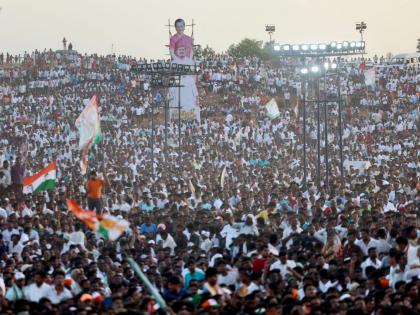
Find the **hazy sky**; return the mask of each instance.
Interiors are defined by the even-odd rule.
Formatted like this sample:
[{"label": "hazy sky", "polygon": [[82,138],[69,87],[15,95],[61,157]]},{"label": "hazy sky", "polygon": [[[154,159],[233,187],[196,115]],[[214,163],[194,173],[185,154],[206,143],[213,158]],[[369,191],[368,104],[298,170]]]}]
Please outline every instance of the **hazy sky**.
[{"label": "hazy sky", "polygon": [[188,22],[193,18],[197,24],[195,28],[195,42],[204,46],[208,45],[218,51],[225,51],[229,45],[247,37],[268,41],[268,37],[263,26],[268,23],[275,24],[277,29],[274,35],[276,42],[283,43],[326,42],[334,40],[358,40],[360,35],[355,31],[355,23],[362,20],[368,23],[365,39],[369,54],[385,54],[390,51],[394,53],[415,51],[417,38],[420,38],[420,0],[187,0],[181,1],[163,0],[0,0],[0,6],[4,8],[0,13],[0,51],[18,53],[46,48],[58,49],[62,46],[61,41],[64,35],[78,52],[110,53],[114,43],[114,51],[119,54],[128,54],[136,56],[161,58],[167,53],[168,31],[165,25],[170,17],[172,22],[180,16]]}]

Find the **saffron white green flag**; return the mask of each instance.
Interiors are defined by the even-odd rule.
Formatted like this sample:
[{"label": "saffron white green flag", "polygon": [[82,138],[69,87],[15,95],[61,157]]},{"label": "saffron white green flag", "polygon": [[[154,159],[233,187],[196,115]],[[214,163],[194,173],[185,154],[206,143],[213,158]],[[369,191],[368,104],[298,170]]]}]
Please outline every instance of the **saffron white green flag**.
[{"label": "saffron white green flag", "polygon": [[55,160],[45,168],[38,173],[32,176],[25,178],[22,183],[23,185],[23,194],[36,193],[46,190],[51,190],[55,188],[56,184],[56,177],[57,165]]}]

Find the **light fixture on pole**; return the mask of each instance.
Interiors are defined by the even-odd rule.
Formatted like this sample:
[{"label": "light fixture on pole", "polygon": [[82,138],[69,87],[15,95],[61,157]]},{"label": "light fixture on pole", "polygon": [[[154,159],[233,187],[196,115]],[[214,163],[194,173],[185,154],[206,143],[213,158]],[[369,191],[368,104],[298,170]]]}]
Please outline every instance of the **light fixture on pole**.
[{"label": "light fixture on pole", "polygon": [[266,24],[265,26],[265,30],[269,35],[269,42],[271,46],[272,43],[272,35],[275,31],[276,29],[274,24]]},{"label": "light fixture on pole", "polygon": [[[356,24],[356,30],[360,33],[361,37],[361,42],[364,42],[363,35],[364,32],[367,28],[367,23],[362,21],[363,22],[357,23]],[[364,55],[364,50],[361,54],[362,54],[362,59]]]}]

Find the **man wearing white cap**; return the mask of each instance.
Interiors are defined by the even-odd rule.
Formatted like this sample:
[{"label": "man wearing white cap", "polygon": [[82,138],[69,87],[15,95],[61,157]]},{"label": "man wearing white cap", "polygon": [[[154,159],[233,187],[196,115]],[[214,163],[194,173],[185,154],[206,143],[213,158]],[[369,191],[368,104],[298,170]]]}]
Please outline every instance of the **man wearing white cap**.
[{"label": "man wearing white cap", "polygon": [[23,299],[24,298],[23,289],[25,282],[25,276],[24,274],[20,272],[16,272],[15,274],[14,281],[13,285],[7,290],[5,297],[7,300],[12,302]]}]

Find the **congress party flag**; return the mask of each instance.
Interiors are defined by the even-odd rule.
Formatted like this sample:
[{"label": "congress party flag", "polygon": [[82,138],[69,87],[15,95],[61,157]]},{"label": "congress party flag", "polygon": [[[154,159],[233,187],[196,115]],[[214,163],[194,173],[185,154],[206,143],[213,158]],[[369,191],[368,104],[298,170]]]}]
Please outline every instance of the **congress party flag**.
[{"label": "congress party flag", "polygon": [[79,148],[82,152],[81,164],[82,174],[86,173],[86,171],[88,164],[88,156],[89,152],[92,147],[100,142],[101,138],[100,122],[99,111],[99,101],[97,95],[94,95],[88,103],[85,108],[82,112],[77,119],[75,124],[79,132]]}]

